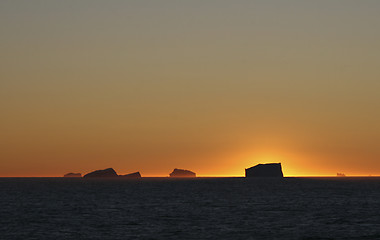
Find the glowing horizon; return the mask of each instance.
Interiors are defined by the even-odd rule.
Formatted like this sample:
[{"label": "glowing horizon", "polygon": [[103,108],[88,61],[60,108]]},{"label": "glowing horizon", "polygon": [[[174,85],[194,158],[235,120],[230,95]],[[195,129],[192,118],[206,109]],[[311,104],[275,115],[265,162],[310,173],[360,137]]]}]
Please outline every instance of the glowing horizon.
[{"label": "glowing horizon", "polygon": [[121,173],[139,171],[145,176],[166,176],[172,168],[188,168],[201,176],[243,176],[245,168],[264,162],[281,162],[285,176],[334,176],[338,171],[350,176],[380,175],[380,94],[380,73],[378,69],[380,61],[380,1],[357,1],[349,0],[323,1],[279,0],[229,1],[225,0],[195,1],[103,1],[99,0],[67,1],[20,1],[0,1],[0,20],[2,57],[0,61],[0,105],[2,113],[0,128],[0,176],[61,176],[68,172],[84,172],[111,167]]}]

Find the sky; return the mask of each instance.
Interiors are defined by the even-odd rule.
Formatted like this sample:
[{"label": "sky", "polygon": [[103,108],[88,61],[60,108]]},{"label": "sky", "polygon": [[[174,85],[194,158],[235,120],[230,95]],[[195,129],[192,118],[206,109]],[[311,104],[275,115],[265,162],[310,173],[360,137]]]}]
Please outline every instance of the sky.
[{"label": "sky", "polygon": [[136,0],[132,1],[72,0],[61,1],[53,0],[1,0],[0,5],[0,176],[61,176],[68,172],[86,172],[112,167],[120,174],[140,171],[143,176],[167,176],[175,168],[189,169],[201,176],[244,176],[244,169],[260,163],[281,162],[285,176],[334,176],[338,172],[353,176],[380,175],[380,0],[320,0],[316,1],[294,0],[190,0]]}]

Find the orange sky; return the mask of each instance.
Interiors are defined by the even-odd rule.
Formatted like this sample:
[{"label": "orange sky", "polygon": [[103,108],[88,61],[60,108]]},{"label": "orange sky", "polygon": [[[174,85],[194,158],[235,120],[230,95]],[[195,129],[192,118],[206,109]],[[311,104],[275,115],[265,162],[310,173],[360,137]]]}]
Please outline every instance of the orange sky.
[{"label": "orange sky", "polygon": [[380,93],[380,53],[380,2],[343,0],[331,1],[231,1],[99,1],[0,1],[1,56],[0,63],[0,176],[61,176],[68,172],[86,173],[93,170],[113,167],[120,175],[138,170],[145,176],[167,176],[175,167],[194,170],[198,176],[243,176],[245,168],[264,162],[282,162],[285,176],[334,176],[338,171],[350,175],[380,175]]}]

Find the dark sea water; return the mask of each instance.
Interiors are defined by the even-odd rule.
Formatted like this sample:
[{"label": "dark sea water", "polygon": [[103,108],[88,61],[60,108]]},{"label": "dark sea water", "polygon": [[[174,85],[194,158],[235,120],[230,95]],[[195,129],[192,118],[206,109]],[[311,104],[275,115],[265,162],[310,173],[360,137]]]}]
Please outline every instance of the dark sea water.
[{"label": "dark sea water", "polygon": [[48,178],[0,178],[0,239],[380,239],[380,178],[285,178],[281,180],[271,179],[220,178],[174,179],[170,178],[130,180],[117,179],[111,180]]}]

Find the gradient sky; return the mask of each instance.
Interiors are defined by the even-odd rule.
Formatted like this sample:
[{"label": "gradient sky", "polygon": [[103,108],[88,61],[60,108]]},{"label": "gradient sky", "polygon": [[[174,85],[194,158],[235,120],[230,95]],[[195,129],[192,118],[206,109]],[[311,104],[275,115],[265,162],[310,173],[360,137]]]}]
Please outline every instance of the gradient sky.
[{"label": "gradient sky", "polygon": [[200,176],[244,176],[244,169],[258,163],[282,162],[285,176],[335,175],[338,171],[350,175],[380,175],[380,0],[323,0],[313,1],[193,0],[189,1],[173,0],[137,0],[133,1],[73,0],[58,1],[52,0],[1,0],[0,5],[0,110],[0,176],[60,176],[71,171],[85,173],[97,169],[112,167],[120,174],[139,171],[145,176],[167,176],[175,167],[193,170]]}]

